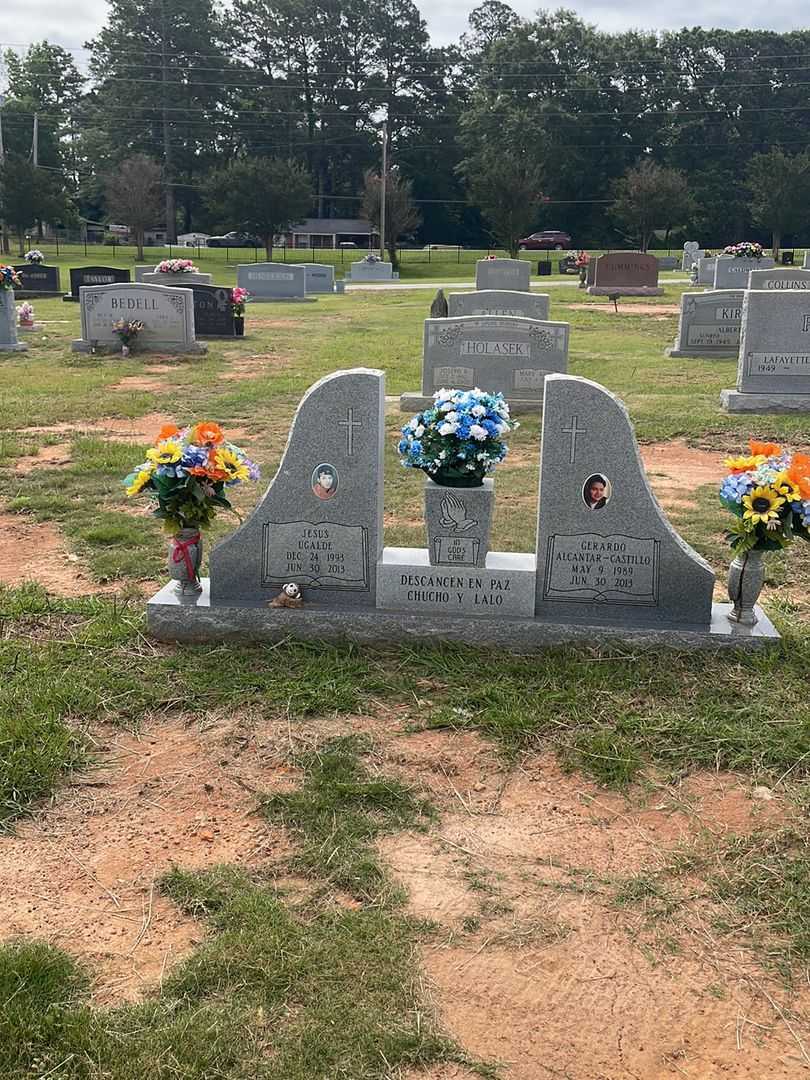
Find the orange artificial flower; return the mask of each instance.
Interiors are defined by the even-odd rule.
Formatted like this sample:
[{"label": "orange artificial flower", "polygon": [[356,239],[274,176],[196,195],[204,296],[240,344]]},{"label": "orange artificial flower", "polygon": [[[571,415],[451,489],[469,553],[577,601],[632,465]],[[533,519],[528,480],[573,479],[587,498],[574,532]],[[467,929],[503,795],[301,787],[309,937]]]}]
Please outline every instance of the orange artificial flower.
[{"label": "orange artificial flower", "polygon": [[192,442],[198,445],[205,445],[207,444],[218,445],[224,441],[224,435],[219,425],[214,422],[206,421],[196,425],[192,431],[191,436]]},{"label": "orange artificial flower", "polygon": [[766,457],[777,456],[781,453],[781,448],[778,444],[765,442],[761,442],[751,439],[749,443],[751,454],[755,456],[762,455]]},{"label": "orange artificial flower", "polygon": [[793,457],[791,464],[787,470],[787,476],[799,489],[804,500],[810,499],[810,455],[799,453],[795,453]]},{"label": "orange artificial flower", "polygon": [[173,424],[167,424],[162,427],[155,440],[156,445],[164,440],[172,438],[179,434],[179,428]]}]

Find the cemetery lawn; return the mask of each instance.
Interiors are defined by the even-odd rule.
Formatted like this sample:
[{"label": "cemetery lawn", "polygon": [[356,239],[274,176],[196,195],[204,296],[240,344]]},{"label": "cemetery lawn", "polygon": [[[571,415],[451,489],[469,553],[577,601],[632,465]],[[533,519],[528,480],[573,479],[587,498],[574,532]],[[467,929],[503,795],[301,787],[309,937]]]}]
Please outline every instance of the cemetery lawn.
[{"label": "cemetery lawn", "polygon": [[[144,637],[143,606],[163,575],[163,537],[138,500],[126,500],[121,483],[163,422],[213,418],[273,476],[299,396],[319,377],[344,366],[384,367],[387,377],[386,544],[422,545],[421,479],[396,462],[397,396],[418,387],[426,293],[390,292],[323,298],[313,305],[253,305],[244,340],[210,343],[207,357],[93,357],[69,352],[78,331],[78,305],[33,301],[45,331],[26,337],[31,351],[0,359],[0,922],[0,1075],[5,1079],[222,1080],[460,1080],[574,1075],[703,1076],[711,1066],[735,1076],[743,1052],[751,1075],[792,1076],[810,1063],[810,874],[807,861],[810,758],[810,547],[770,559],[764,601],[784,641],[760,655],[565,648],[527,659],[458,647],[169,646]],[[551,290],[551,318],[571,322],[571,372],[603,382],[629,406],[653,488],[679,531],[723,577],[729,560],[716,493],[724,455],[740,450],[750,436],[810,447],[809,418],[733,417],[718,411],[719,389],[734,385],[735,362],[667,358],[681,286],[652,301],[625,301],[621,311],[572,287]],[[497,477],[495,547],[532,550],[537,500],[538,421],[524,416]],[[259,493],[246,485],[238,504],[246,512]],[[222,518],[208,543],[234,526]]]}]

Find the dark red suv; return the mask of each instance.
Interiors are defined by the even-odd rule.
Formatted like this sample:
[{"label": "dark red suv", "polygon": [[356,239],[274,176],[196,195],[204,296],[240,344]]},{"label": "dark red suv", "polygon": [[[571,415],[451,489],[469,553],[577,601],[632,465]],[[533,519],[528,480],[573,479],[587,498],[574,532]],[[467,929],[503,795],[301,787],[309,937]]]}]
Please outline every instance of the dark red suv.
[{"label": "dark red suv", "polygon": [[536,232],[525,238],[519,240],[519,248],[527,250],[539,250],[543,249],[564,250],[570,250],[572,246],[572,238],[567,233],[556,230],[545,230]]}]

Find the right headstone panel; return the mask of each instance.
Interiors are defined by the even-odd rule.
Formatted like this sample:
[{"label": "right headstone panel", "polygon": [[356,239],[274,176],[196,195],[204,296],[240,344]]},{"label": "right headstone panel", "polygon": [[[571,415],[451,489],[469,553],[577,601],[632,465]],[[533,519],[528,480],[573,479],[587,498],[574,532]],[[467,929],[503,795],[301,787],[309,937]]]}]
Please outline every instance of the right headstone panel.
[{"label": "right headstone panel", "polygon": [[649,486],[628,413],[620,401],[601,386],[584,378],[553,374],[547,377],[542,430],[540,496],[537,539],[536,617],[550,621],[621,626],[709,626],[715,575],[707,563],[683,541],[666,519]]}]

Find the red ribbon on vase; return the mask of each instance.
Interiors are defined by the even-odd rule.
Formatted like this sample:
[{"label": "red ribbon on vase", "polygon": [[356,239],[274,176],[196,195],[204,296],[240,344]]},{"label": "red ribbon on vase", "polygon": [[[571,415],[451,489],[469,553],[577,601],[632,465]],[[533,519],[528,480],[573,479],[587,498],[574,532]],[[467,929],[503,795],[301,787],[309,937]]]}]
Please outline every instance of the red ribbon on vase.
[{"label": "red ribbon on vase", "polygon": [[181,540],[176,537],[173,538],[174,546],[172,554],[172,561],[177,564],[184,560],[186,565],[188,576],[190,581],[197,581],[197,576],[196,569],[193,564],[189,552],[189,548],[198,544],[201,539],[200,532],[185,540]]}]

